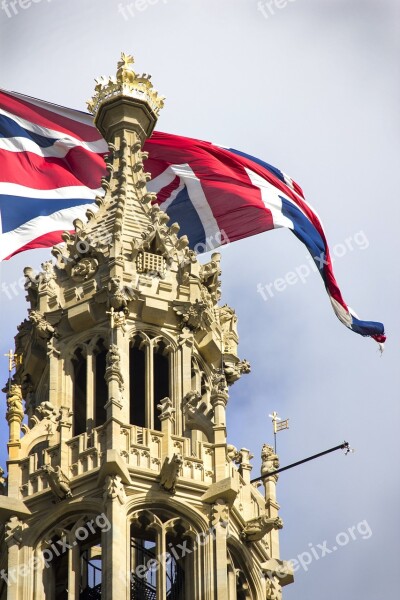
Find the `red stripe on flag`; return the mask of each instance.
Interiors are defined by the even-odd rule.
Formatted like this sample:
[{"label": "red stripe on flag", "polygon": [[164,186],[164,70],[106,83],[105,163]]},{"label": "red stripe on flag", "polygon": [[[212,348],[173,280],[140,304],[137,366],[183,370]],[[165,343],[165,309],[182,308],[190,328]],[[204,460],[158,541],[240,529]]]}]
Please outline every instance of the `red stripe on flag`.
[{"label": "red stripe on flag", "polygon": [[74,186],[86,186],[92,189],[100,188],[102,176],[106,173],[104,160],[101,156],[87,151],[79,147],[70,150],[63,159],[51,157],[44,158],[30,152],[11,152],[4,150],[0,150],[0,160],[1,164],[0,181],[17,184],[36,189],[48,190],[61,187]]},{"label": "red stripe on flag", "polygon": [[71,119],[57,113],[57,106],[47,103],[48,110],[35,105],[31,104],[28,97],[24,100],[13,96],[5,92],[0,92],[0,107],[8,111],[13,114],[40,126],[73,135],[83,141],[92,142],[102,138],[95,126],[86,125],[78,121],[74,120],[73,116],[78,111],[62,107],[64,112],[66,111],[71,114]]},{"label": "red stripe on flag", "polygon": [[[62,242],[63,241],[61,237],[65,230],[61,230],[44,234],[40,237],[36,238],[25,245],[19,248],[3,260],[8,260],[12,257],[26,250],[45,248],[51,247]],[[72,229],[69,233],[73,233]]]}]

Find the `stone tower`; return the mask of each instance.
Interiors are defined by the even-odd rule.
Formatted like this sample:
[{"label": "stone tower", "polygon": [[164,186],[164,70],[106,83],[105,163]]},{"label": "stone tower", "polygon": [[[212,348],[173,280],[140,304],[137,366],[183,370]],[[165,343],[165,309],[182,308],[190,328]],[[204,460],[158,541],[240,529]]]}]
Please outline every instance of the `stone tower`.
[{"label": "stone tower", "polygon": [[56,263],[46,262],[39,276],[25,268],[29,316],[18,328],[15,353],[18,357],[15,375],[6,389],[9,436],[8,482],[0,477],[1,554],[0,559],[0,600],[72,600],[101,598],[107,600],[269,600],[281,598],[281,587],[293,580],[288,564],[279,560],[278,530],[282,527],[275,495],[276,475],[267,476],[279,464],[271,446],[264,445],[262,453],[265,496],[250,481],[252,453],[227,444],[226,415],[229,386],[250,369],[237,355],[237,318],[231,307],[220,305],[220,256],[216,253],[202,266],[179,229],[158,206],[155,195],[147,192],[143,145],[152,132],[163,103],[147,76],[138,76],[132,68],[133,58],[123,54],[115,78],[100,79],[89,107],[95,115],[95,123],[109,145],[107,173],[102,182],[104,195],[96,199],[98,210],[88,210],[86,223],[74,221],[74,234],[64,233],[64,244],[53,248]]}]

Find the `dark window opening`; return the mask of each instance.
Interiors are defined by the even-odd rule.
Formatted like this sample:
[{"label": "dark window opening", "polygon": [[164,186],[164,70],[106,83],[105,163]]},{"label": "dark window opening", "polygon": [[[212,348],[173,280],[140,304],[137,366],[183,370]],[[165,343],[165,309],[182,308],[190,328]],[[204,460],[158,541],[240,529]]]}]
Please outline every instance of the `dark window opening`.
[{"label": "dark window opening", "polygon": [[145,352],[137,346],[132,346],[130,350],[130,423],[137,426],[142,427],[146,426],[145,417],[146,419],[145,410]]},{"label": "dark window opening", "polygon": [[106,419],[106,410],[105,406],[108,399],[108,392],[107,383],[105,379],[106,361],[107,351],[102,341],[101,341],[99,351],[95,357],[95,427],[99,426],[105,423]]},{"label": "dark window opening", "polygon": [[[58,556],[54,556],[51,562],[51,568],[49,573],[50,577],[49,586],[46,591],[51,593],[48,595],[51,597],[57,598],[57,600],[68,600],[68,588],[69,566],[69,559],[68,552],[63,552]],[[57,536],[53,538],[52,543],[56,547],[60,547],[58,543],[61,539]]]},{"label": "dark window opening", "polygon": [[82,546],[81,545],[80,562],[80,591],[79,600],[100,600],[102,596],[102,551],[100,543],[100,536],[92,536],[89,542]]},{"label": "dark window opening", "polygon": [[77,349],[73,361],[74,380],[73,385],[73,434],[74,436],[82,434],[86,431],[86,395],[87,377],[86,360],[82,353],[82,349]]},{"label": "dark window opening", "polygon": [[49,446],[49,442],[48,440],[46,441],[40,442],[34,445],[30,451],[28,456],[35,455],[35,468],[36,470],[40,468],[44,465],[44,450],[48,448]]},{"label": "dark window opening", "polygon": [[164,356],[160,351],[154,354],[154,429],[160,431],[161,429],[161,422],[159,419],[159,411],[157,406],[161,400],[170,395],[169,386],[169,363],[168,356]]}]

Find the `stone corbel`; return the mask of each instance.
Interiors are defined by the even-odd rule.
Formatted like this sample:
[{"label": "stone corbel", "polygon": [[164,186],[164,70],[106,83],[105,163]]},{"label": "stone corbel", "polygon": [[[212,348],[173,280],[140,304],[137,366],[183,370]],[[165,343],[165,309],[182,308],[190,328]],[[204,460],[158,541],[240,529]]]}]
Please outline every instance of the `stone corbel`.
[{"label": "stone corbel", "polygon": [[126,496],[124,484],[120,475],[112,474],[105,477],[104,491],[103,496],[104,503],[106,503],[108,499],[114,500],[117,499],[122,506],[126,500]]},{"label": "stone corbel", "polygon": [[294,579],[292,563],[289,561],[284,561],[277,559],[270,559],[260,565],[263,573],[270,581],[275,579],[278,580],[280,586],[283,587],[292,583],[293,583]]},{"label": "stone corbel", "polygon": [[15,544],[18,546],[21,546],[23,537],[22,538],[23,528],[23,524],[18,517],[14,515],[10,517],[10,519],[6,522],[5,527],[5,541],[8,547],[10,547]]}]

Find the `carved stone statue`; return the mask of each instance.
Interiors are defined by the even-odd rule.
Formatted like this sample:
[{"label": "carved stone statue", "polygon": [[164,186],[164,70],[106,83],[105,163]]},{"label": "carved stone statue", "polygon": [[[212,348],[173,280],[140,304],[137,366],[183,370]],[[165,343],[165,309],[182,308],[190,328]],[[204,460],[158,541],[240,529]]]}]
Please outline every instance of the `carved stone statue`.
[{"label": "carved stone statue", "polygon": [[279,467],[279,461],[278,457],[275,453],[273,447],[267,444],[264,444],[262,450],[261,457],[262,461],[261,470],[261,476],[267,476],[271,472],[276,471]]},{"label": "carved stone statue", "polygon": [[45,401],[41,403],[36,407],[36,412],[40,417],[42,419],[47,418],[51,418],[56,416],[56,410],[53,404],[49,401]]},{"label": "carved stone statue", "polygon": [[274,529],[282,529],[283,525],[282,521],[279,517],[271,518],[266,515],[262,515],[258,517],[250,520],[246,524],[242,532],[242,538],[249,542],[255,542],[259,541],[268,533]]},{"label": "carved stone statue", "polygon": [[108,287],[108,297],[107,304],[108,308],[114,308],[114,311],[124,311],[124,313],[128,313],[128,302],[135,299],[136,295],[133,289],[127,286],[123,286],[119,277],[113,277],[109,280]]},{"label": "carved stone statue", "polygon": [[169,493],[174,494],[176,490],[175,488],[179,473],[181,467],[183,463],[181,456],[177,454],[174,454],[170,462],[167,456],[162,466],[160,476],[160,486]]},{"label": "carved stone statue", "polygon": [[106,368],[105,377],[107,382],[109,382],[116,379],[122,392],[123,386],[123,376],[121,372],[121,364],[120,353],[117,345],[113,344],[110,347],[106,357]]},{"label": "carved stone statue", "polygon": [[240,453],[234,445],[228,444],[226,450],[227,458],[233,462],[237,463],[239,461],[240,457]]},{"label": "carved stone statue", "polygon": [[222,392],[227,394],[228,389],[227,382],[224,373],[220,372],[214,376],[212,380],[212,384],[211,395],[215,395]]},{"label": "carved stone statue", "polygon": [[38,276],[35,270],[31,267],[25,267],[23,271],[25,279],[24,287],[27,293],[26,299],[30,302],[31,309],[36,310],[38,303]]},{"label": "carved stone statue", "polygon": [[9,421],[11,417],[16,416],[22,419],[24,414],[23,407],[21,386],[15,383],[11,383],[10,387],[6,386],[3,390],[3,392],[6,392],[7,398],[7,418]]},{"label": "carved stone statue", "polygon": [[55,469],[50,465],[43,465],[42,470],[45,474],[50,488],[58,502],[66,498],[72,498],[72,494],[68,477],[64,473],[58,465]]},{"label": "carved stone statue", "polygon": [[236,363],[237,364],[231,363],[224,363],[224,373],[228,384],[232,384],[240,378],[242,374],[247,374],[251,372],[250,364],[247,360],[243,360]]},{"label": "carved stone statue", "polygon": [[39,292],[45,292],[54,297],[57,292],[57,288],[55,283],[56,277],[52,261],[47,261],[41,264],[43,271],[37,276],[38,284],[38,288]]},{"label": "carved stone statue", "polygon": [[34,327],[39,338],[46,340],[48,340],[53,337],[56,333],[55,329],[46,319],[43,313],[35,310],[30,310],[29,314],[29,318]]}]

